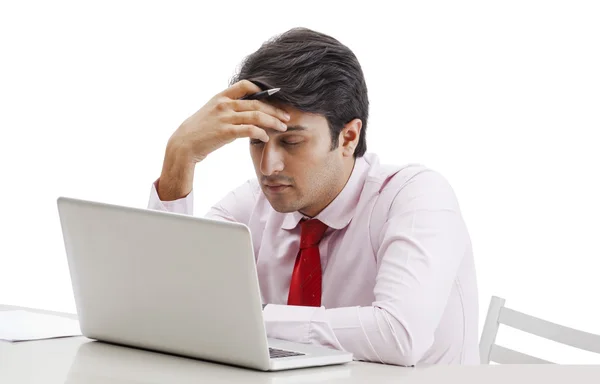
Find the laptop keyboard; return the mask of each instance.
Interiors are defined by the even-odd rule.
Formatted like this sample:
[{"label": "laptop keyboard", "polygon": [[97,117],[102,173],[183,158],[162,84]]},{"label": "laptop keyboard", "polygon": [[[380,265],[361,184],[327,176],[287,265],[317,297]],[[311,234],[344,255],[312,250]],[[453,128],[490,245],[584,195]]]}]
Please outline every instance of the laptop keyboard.
[{"label": "laptop keyboard", "polygon": [[284,350],[273,348],[269,348],[270,359],[271,358],[279,358],[297,356],[302,356],[306,354],[301,353]]}]

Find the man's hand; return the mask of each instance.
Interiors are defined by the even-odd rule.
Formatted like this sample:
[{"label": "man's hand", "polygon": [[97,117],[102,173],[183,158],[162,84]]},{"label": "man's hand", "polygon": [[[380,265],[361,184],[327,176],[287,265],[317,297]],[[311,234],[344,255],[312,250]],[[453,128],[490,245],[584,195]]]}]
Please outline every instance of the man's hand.
[{"label": "man's hand", "polygon": [[238,138],[251,138],[267,142],[269,138],[265,130],[269,128],[284,132],[287,128],[285,124],[290,118],[284,111],[259,100],[239,100],[242,96],[261,91],[259,87],[247,80],[242,80],[212,98],[199,110],[183,122],[171,137],[170,141],[173,146],[186,154],[190,162],[196,163],[202,160],[210,153]]},{"label": "man's hand", "polygon": [[244,96],[262,90],[250,81],[242,80],[216,95],[194,114],[185,120],[173,134],[169,140],[166,151],[158,191],[159,198],[164,201],[177,199],[186,196],[192,189],[195,164],[201,161],[214,151],[238,138],[247,138],[256,139],[266,142],[270,139],[265,129],[272,129],[284,132],[287,128],[285,122],[289,121],[289,115],[282,110],[259,100],[238,100]]}]

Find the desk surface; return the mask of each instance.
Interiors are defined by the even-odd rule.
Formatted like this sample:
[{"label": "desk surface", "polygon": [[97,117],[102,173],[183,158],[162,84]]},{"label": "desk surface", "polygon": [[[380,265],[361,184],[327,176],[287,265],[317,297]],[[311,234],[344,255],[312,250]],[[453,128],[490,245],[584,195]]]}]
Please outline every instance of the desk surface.
[{"label": "desk surface", "polygon": [[[523,382],[556,383],[574,382],[579,383],[600,383],[600,365],[492,365],[470,366],[427,366],[407,368],[368,363],[354,362],[346,365],[267,373],[130,348],[92,341],[84,337],[63,338],[12,343],[0,341],[0,383],[88,384],[111,383],[127,384],[152,383],[197,383],[201,382],[220,383],[238,382],[243,383],[376,383],[463,383],[510,384]],[[0,306],[0,310],[23,308]],[[68,317],[76,317],[68,314],[58,314]],[[54,313],[46,311],[35,311],[42,313]]]}]

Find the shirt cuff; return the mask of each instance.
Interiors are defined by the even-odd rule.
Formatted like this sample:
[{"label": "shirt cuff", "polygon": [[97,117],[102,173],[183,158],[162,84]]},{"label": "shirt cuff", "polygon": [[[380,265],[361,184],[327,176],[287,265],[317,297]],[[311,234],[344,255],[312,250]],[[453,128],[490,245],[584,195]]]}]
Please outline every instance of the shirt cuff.
[{"label": "shirt cuff", "polygon": [[263,316],[268,337],[301,343],[321,345],[335,349],[343,350],[343,349],[329,323],[327,316],[327,311],[325,307],[311,307],[268,304],[264,310]]},{"label": "shirt cuff", "polygon": [[193,215],[193,190],[186,196],[176,200],[170,201],[161,201],[157,193],[159,180],[158,178],[151,186],[150,197],[148,207],[150,209],[170,212],[182,214]]},{"label": "shirt cuff", "polygon": [[324,318],[324,308],[316,307],[296,306],[269,304],[264,308],[263,316],[268,337],[307,344],[311,342],[310,332],[311,330],[311,321],[319,320],[319,318]]}]

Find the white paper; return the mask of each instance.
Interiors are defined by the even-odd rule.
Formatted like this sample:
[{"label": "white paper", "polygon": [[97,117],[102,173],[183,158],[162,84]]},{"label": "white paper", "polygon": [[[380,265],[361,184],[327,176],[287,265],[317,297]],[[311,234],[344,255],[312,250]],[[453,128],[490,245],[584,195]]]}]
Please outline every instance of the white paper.
[{"label": "white paper", "polygon": [[81,335],[79,323],[77,320],[67,318],[54,315],[41,314],[29,311],[21,310],[9,310],[7,311],[0,311],[0,340],[13,341],[35,340],[62,337],[75,336]]}]

